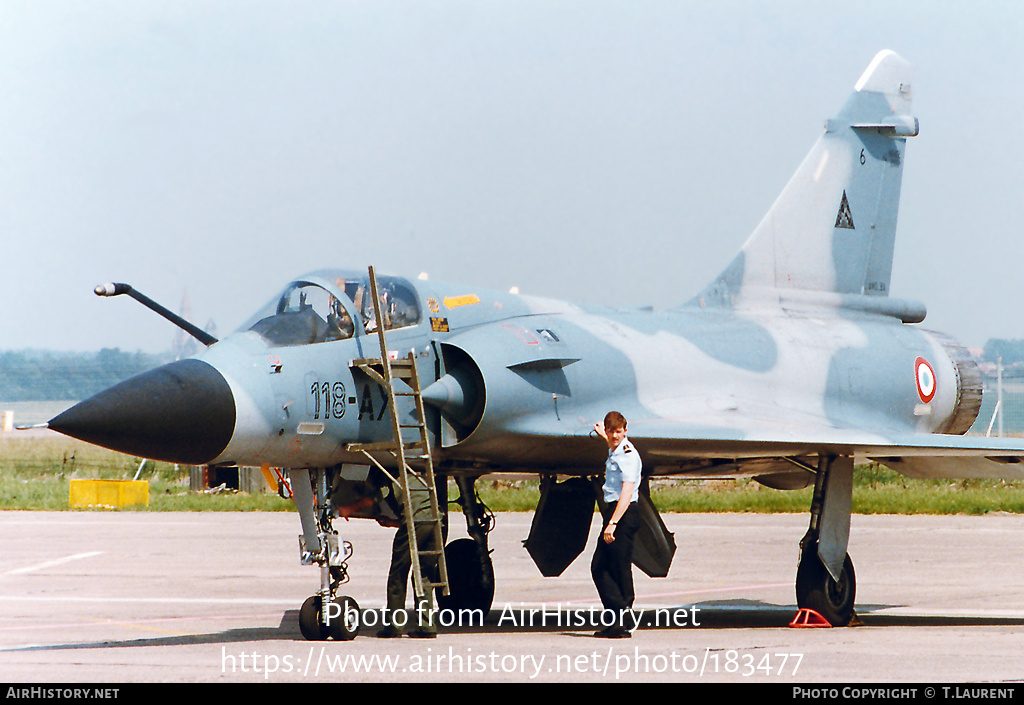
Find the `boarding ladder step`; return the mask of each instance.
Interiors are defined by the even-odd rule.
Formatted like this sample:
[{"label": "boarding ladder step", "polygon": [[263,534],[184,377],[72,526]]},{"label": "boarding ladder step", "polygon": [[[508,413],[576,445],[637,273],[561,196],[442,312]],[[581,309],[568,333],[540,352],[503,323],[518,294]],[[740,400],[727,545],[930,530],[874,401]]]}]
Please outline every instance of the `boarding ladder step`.
[{"label": "boarding ladder step", "polygon": [[[449,595],[448,575],[443,548],[442,516],[438,501],[430,444],[415,355],[411,350],[406,358],[392,357],[387,347],[383,316],[374,269],[369,267],[369,279],[376,320],[376,326],[381,352],[380,358],[361,358],[352,360],[350,366],[361,370],[385,389],[388,397],[392,430],[392,441],[347,445],[348,450],[361,452],[376,466],[395,480],[403,493],[403,519],[409,538],[408,542],[411,560],[414,592],[418,601],[425,598],[433,609],[433,588],[441,588],[444,595]],[[425,489],[429,497],[429,509],[425,518],[414,518],[410,492],[410,480]],[[413,397],[416,423],[400,422],[396,401],[397,396]],[[420,550],[416,538],[416,525],[431,524],[436,550]],[[374,450],[391,452],[397,462],[398,476],[394,478],[371,454]],[[427,580],[423,574],[421,557],[437,557],[437,582]],[[419,440],[406,442],[402,436],[403,429],[418,431]],[[408,464],[409,459],[422,460],[422,469],[418,471]],[[411,391],[395,390],[395,380],[399,380]]]}]

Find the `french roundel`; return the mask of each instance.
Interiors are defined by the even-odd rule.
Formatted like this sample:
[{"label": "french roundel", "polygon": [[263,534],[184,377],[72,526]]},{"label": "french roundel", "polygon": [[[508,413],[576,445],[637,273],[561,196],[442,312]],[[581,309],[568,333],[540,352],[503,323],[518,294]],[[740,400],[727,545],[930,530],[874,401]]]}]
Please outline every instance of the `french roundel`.
[{"label": "french roundel", "polygon": [[915,362],[915,370],[917,389],[920,399],[925,403],[930,402],[934,397],[936,390],[936,378],[934,370],[928,362],[922,357],[918,357]]}]

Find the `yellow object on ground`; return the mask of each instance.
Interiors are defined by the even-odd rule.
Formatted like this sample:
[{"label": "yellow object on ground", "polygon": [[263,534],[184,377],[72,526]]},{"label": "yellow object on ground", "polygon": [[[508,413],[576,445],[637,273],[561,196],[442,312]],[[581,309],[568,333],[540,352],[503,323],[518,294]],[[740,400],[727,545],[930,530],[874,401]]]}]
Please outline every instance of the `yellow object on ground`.
[{"label": "yellow object on ground", "polygon": [[103,507],[116,508],[136,506],[149,506],[149,486],[147,481],[111,480],[96,480],[70,479],[69,502],[70,507]]}]

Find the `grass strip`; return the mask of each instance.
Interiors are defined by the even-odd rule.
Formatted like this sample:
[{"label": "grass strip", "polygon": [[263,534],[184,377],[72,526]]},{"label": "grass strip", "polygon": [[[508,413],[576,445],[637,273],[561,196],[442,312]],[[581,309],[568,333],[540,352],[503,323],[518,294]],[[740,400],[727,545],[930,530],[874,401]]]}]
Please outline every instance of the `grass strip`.
[{"label": "grass strip", "polygon": [[[0,438],[0,510],[68,510],[69,479],[134,479],[142,460],[66,438],[22,439],[7,437]],[[884,467],[875,465],[859,466],[854,476],[853,511],[859,514],[954,514],[979,515],[994,512],[1024,513],[1024,481],[978,480],[910,480]],[[653,499],[660,512],[716,512],[807,513],[812,490],[781,491],[767,488],[751,480],[692,480],[673,478],[654,478],[651,482]],[[146,461],[139,478],[150,482],[150,506],[117,511],[295,511],[292,502],[271,493],[252,494],[236,492],[206,493],[189,491],[188,470],[168,463]],[[534,511],[540,496],[538,479],[512,480],[490,475],[477,483],[478,493],[492,511]],[[448,494],[455,499],[459,494],[453,482]]]}]

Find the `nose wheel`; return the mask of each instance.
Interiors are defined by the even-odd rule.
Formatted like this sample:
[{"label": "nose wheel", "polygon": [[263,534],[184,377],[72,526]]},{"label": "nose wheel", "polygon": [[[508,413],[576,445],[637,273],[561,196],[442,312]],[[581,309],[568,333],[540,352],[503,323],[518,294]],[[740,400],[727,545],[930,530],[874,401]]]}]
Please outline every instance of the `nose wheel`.
[{"label": "nose wheel", "polygon": [[305,600],[300,610],[299,619],[300,631],[305,639],[311,641],[322,641],[330,638],[340,642],[354,639],[358,634],[360,609],[356,601],[348,596],[342,596],[335,601],[327,603],[327,610],[323,609],[324,603],[321,595],[314,595]]}]

